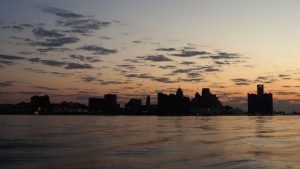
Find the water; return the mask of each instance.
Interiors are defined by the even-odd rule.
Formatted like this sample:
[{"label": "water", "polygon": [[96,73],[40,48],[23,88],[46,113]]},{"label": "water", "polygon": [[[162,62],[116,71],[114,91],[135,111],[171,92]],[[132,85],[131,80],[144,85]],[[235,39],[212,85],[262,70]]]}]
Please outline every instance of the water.
[{"label": "water", "polygon": [[152,117],[118,116],[0,116],[0,169],[63,169],[67,168],[86,169],[116,169],[139,168],[145,169],[160,168],[171,169],[175,168],[180,169],[206,168],[210,169],[217,168],[270,168],[274,169],[300,168],[300,117],[294,116],[269,117]]}]

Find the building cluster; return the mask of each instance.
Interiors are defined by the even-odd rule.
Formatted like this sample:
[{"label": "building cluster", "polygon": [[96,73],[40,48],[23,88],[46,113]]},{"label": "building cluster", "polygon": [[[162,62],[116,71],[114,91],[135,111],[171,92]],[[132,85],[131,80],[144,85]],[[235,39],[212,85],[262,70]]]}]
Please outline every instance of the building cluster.
[{"label": "building cluster", "polygon": [[[133,98],[128,101],[123,109],[117,101],[117,95],[113,94],[106,94],[103,98],[97,97],[88,98],[88,106],[83,104],[70,102],[64,102],[57,104],[51,104],[49,96],[32,96],[30,103],[24,103],[24,102],[14,105],[0,105],[0,114],[51,114],[96,115],[151,115],[170,116],[197,115],[232,115],[243,114],[243,111],[238,110],[228,106],[223,106],[222,104],[216,95],[211,93],[210,88],[203,88],[201,94],[196,91],[194,98],[190,98],[185,96],[180,86],[174,94],[157,93],[157,105],[151,104],[150,96],[147,96],[145,104],[143,104],[141,99]],[[257,94],[248,94],[248,115],[268,115],[273,114],[273,97],[271,93],[264,93],[264,85],[257,85]]]},{"label": "building cluster", "polygon": [[158,109],[158,113],[161,115],[212,115],[221,114],[222,112],[222,105],[217,96],[211,93],[210,92],[209,88],[203,88],[202,91],[202,95],[200,95],[197,91],[194,98],[190,99],[189,97],[184,96],[183,92],[181,88],[178,88],[176,94],[169,94],[169,95],[161,93],[158,93],[158,103],[157,105]]}]

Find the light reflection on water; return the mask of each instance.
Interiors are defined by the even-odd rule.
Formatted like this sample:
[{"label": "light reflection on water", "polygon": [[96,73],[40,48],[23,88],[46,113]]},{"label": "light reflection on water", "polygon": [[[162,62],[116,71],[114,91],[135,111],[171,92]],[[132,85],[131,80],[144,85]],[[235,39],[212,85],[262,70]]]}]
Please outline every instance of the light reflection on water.
[{"label": "light reflection on water", "polygon": [[46,169],[74,168],[83,169],[98,169],[106,168],[110,169],[145,168],[164,168],[168,169],[177,168],[276,168],[284,169],[289,168],[300,168],[300,117],[295,116],[253,117],[159,117],[109,116],[0,116],[0,168],[33,169],[41,168]]}]

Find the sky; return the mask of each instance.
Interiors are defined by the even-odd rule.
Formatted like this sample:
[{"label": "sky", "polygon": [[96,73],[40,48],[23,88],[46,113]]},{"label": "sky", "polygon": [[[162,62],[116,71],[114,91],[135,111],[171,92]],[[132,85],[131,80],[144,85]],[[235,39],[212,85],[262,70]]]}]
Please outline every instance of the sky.
[{"label": "sky", "polygon": [[145,102],[146,95],[151,95],[152,101],[155,105],[157,92],[174,93],[179,86],[183,89],[184,95],[192,98],[196,92],[201,92],[201,88],[210,88],[212,93],[216,94],[223,103],[246,110],[247,104],[247,93],[256,93],[256,84],[265,84],[265,91],[273,93],[275,111],[300,111],[300,49],[298,45],[300,41],[300,1],[294,0],[283,1],[279,0],[153,0],[30,0],[0,0],[0,103],[17,103],[22,101],[29,102],[31,95],[38,95],[49,94],[51,102],[71,101],[87,103],[89,97],[100,96],[109,93],[114,93],[118,95],[118,100],[122,105],[130,98],[140,98]]}]

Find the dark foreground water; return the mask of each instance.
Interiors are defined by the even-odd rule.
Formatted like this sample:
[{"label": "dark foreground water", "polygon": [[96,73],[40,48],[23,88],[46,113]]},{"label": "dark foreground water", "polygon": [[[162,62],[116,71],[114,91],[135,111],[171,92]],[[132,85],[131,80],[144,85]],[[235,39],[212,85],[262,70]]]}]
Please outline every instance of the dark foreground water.
[{"label": "dark foreground water", "polygon": [[295,116],[273,117],[145,117],[123,116],[0,116],[0,168],[32,169],[63,169],[67,168],[88,169],[115,169],[140,168],[144,169],[161,168],[171,169],[196,168],[266,168],[275,169],[300,168],[300,117]]}]

